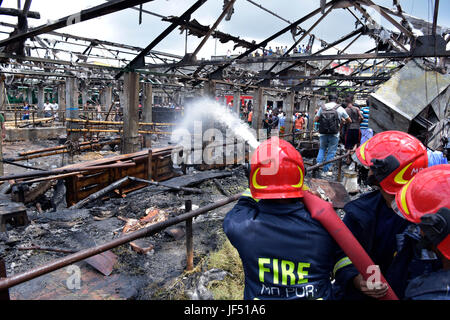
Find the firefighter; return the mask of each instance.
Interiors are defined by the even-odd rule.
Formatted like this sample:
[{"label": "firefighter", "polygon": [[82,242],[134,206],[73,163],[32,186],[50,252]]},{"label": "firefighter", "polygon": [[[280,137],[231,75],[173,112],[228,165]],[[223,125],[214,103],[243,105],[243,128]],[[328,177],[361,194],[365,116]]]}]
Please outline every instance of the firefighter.
[{"label": "firefighter", "polygon": [[[412,178],[395,196],[395,201],[393,204],[394,211],[403,218],[413,223],[415,228],[419,230],[421,235],[419,241],[414,249],[417,250],[430,252],[435,255],[440,264],[438,270],[426,273],[413,279],[409,282],[405,292],[405,299],[418,300],[450,300],[450,293],[449,289],[450,279],[450,165],[437,165],[422,171]],[[411,271],[405,267],[404,272],[407,273]]]},{"label": "firefighter", "polygon": [[[400,237],[414,239],[417,235],[411,234],[406,231],[411,222],[401,218],[393,211],[392,204],[396,193],[416,174],[428,166],[427,150],[423,144],[414,137],[406,133],[397,131],[386,131],[376,135],[358,148],[353,156],[354,161],[369,169],[369,183],[377,188],[378,190],[365,194],[355,200],[348,203],[344,208],[345,213],[343,221],[379,268],[398,297],[402,300],[409,277],[415,277],[422,273],[428,264],[427,262],[417,259],[411,264],[413,258],[408,254],[410,246],[402,246]],[[375,286],[368,286],[349,259],[342,254],[336,264],[333,273],[336,280],[335,294],[346,299],[380,298],[386,294],[387,285]],[[400,269],[407,265],[416,271],[407,275]]]},{"label": "firefighter", "polygon": [[314,220],[306,209],[302,199],[304,190],[304,177],[305,173],[303,159],[297,150],[289,143],[275,136],[261,144],[252,156],[249,179],[250,187],[243,195],[235,206],[226,216],[223,223],[224,230],[229,240],[239,253],[244,268],[245,278],[244,300],[261,299],[333,299],[333,295],[330,275],[332,271],[338,248],[336,243],[318,221]]}]

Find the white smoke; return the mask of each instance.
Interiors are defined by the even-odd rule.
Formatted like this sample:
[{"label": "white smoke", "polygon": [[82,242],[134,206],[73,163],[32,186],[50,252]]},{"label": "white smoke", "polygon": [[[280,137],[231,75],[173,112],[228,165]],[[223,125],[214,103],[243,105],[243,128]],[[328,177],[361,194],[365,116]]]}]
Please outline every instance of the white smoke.
[{"label": "white smoke", "polygon": [[[185,113],[182,121],[172,133],[172,141],[177,143],[186,138],[189,130],[196,121],[206,121],[211,118],[225,126],[235,137],[247,142],[252,149],[256,149],[260,144],[256,138],[250,127],[226,106],[208,98],[200,98],[185,107]],[[195,136],[194,139],[202,139],[204,138]]]}]

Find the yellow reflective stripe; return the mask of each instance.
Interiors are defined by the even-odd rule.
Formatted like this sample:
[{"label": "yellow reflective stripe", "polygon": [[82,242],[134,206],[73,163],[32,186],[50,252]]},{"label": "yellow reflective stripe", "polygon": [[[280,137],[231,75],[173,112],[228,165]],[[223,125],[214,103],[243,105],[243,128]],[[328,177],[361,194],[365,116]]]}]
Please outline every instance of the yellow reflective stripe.
[{"label": "yellow reflective stripe", "polygon": [[335,276],[336,272],[340,269],[353,263],[351,261],[348,257],[344,257],[335,264],[333,271],[333,276]]},{"label": "yellow reflective stripe", "polygon": [[253,198],[253,197],[249,188],[247,188],[242,194],[241,196],[246,197],[252,198],[254,201],[259,202],[260,200],[261,199],[257,199]]},{"label": "yellow reflective stripe", "polygon": [[303,184],[303,173],[300,167],[298,166],[297,166],[299,170],[300,174],[300,180],[298,184],[294,185],[292,185],[292,187],[297,188],[301,188]]},{"label": "yellow reflective stripe", "polygon": [[406,192],[409,186],[414,179],[416,177],[414,177],[402,188],[401,192],[400,197],[402,209],[403,209],[406,215],[410,215],[410,214],[406,201]]},{"label": "yellow reflective stripe", "polygon": [[258,184],[256,180],[257,174],[259,172],[260,168],[258,168],[254,173],[252,179],[252,183],[254,188],[257,189],[263,189],[267,188],[267,186],[263,186]]},{"label": "yellow reflective stripe", "polygon": [[365,150],[366,144],[367,144],[369,140],[367,141],[362,145],[361,144],[360,150],[360,154],[363,160],[366,161]]},{"label": "yellow reflective stripe", "polygon": [[399,184],[407,184],[408,182],[408,180],[405,180],[403,177],[404,173],[408,170],[407,169],[413,164],[411,163],[404,168],[394,177],[394,181]]}]

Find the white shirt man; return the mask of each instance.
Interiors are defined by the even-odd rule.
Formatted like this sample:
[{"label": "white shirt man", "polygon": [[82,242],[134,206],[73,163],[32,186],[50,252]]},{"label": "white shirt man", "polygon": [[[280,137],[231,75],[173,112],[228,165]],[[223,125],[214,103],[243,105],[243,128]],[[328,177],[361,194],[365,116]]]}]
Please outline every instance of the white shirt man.
[{"label": "white shirt man", "polygon": [[51,104],[51,105],[53,112],[53,117],[56,119],[58,119],[58,113],[59,107],[58,103],[55,102]]},{"label": "white shirt man", "polygon": [[52,116],[52,112],[53,110],[52,105],[47,102],[45,103],[44,104],[44,116],[46,117],[50,117]]}]

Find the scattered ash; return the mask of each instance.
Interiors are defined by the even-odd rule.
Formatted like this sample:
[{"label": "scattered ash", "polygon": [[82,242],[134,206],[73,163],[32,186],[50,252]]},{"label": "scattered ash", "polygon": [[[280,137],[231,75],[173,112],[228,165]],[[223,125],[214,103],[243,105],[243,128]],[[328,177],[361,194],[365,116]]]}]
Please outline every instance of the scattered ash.
[{"label": "scattered ash", "polygon": [[[167,191],[156,193],[145,189],[141,192],[129,195],[125,198],[114,198],[104,201],[98,200],[79,210],[70,210],[59,205],[54,212],[50,199],[54,196],[53,191],[48,191],[40,201],[45,202],[46,198],[50,204],[42,205],[42,213],[38,212],[34,202],[27,206],[28,217],[31,222],[27,227],[13,227],[8,224],[6,233],[0,233],[0,255],[5,261],[8,276],[27,271],[67,255],[66,253],[35,250],[19,250],[19,248],[34,246],[76,250],[80,250],[96,246],[120,237],[126,222],[120,219],[139,219],[145,216],[148,208],[156,208],[165,212],[170,218],[184,213],[185,200],[192,200],[193,208],[205,206],[225,197],[211,179],[192,187],[204,190],[204,194],[191,194]],[[132,287],[119,290],[119,298],[132,299],[162,299],[168,297],[160,294],[163,287],[184,273],[186,268],[185,223],[180,223],[156,234],[139,240],[141,244],[153,249],[145,253],[139,253],[133,250],[129,243],[111,250],[118,258],[111,275],[107,277],[97,273],[106,280],[119,274]],[[233,203],[193,219],[194,264],[198,264],[210,252],[217,249],[224,215],[233,207]],[[248,182],[242,167],[228,169],[233,174],[229,177],[217,178],[224,190],[231,196],[248,188]],[[33,284],[25,283],[10,289],[11,294],[24,297],[31,293],[26,291],[36,290]]]}]

